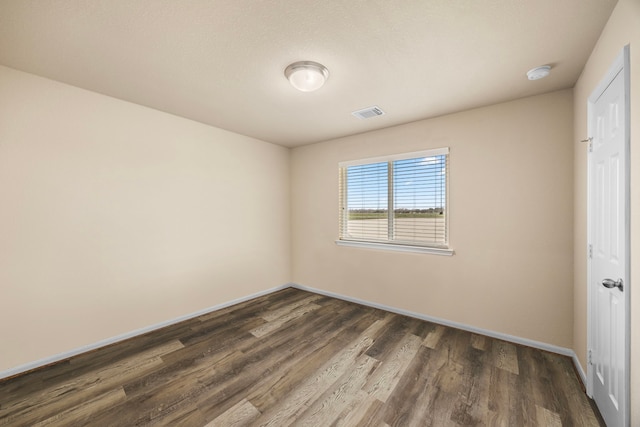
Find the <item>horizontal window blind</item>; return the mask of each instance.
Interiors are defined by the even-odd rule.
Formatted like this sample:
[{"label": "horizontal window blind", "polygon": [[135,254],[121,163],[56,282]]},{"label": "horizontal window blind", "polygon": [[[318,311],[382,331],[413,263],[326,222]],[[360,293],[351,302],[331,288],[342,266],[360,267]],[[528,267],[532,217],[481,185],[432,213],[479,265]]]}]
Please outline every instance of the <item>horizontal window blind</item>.
[{"label": "horizontal window blind", "polygon": [[448,243],[447,204],[448,167],[449,158],[448,149],[433,150],[341,163],[339,169],[339,195],[340,199],[339,236],[340,240],[424,246],[440,248],[446,248]]}]

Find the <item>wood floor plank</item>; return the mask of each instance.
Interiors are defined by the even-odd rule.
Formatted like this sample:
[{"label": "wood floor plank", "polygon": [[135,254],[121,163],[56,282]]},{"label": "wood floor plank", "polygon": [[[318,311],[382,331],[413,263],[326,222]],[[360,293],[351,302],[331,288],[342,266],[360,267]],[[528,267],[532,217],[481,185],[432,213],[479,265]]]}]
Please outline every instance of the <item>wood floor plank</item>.
[{"label": "wood floor plank", "polygon": [[[415,356],[411,361],[397,385],[380,412],[380,419],[392,426],[406,425],[412,410],[426,407],[432,409],[432,400],[438,395],[439,391],[433,381],[434,379],[433,374],[439,369],[446,364],[446,358],[441,357],[426,346],[420,346]],[[423,394],[430,391],[432,396]],[[415,404],[420,401],[420,406]]]},{"label": "wood floor plank", "polygon": [[395,348],[393,353],[385,363],[378,369],[370,375],[364,388],[363,389],[373,398],[386,402],[402,376],[419,349],[422,342],[420,338],[409,333]]},{"label": "wood floor plank", "polygon": [[516,347],[512,344],[499,340],[494,340],[492,348],[493,352],[494,364],[497,368],[503,369],[516,375],[518,375],[519,371],[518,360],[516,351]]},{"label": "wood floor plank", "polygon": [[[526,398],[522,405],[522,411],[526,420],[537,420],[537,406],[545,407],[548,409],[556,409],[555,403],[551,403],[554,399],[552,398],[553,392],[551,389],[555,380],[545,365],[545,362],[541,352],[535,350],[527,347],[520,347],[517,349],[519,365],[519,372],[517,384],[520,389],[522,394],[526,394]],[[538,421],[532,422],[528,425],[538,425]]]},{"label": "wood floor plank", "polygon": [[479,335],[475,334],[471,334],[471,344],[473,348],[483,351],[487,351],[487,344],[489,341],[486,337]]},{"label": "wood floor plank", "polygon": [[444,326],[437,325],[433,331],[428,334],[423,343],[426,347],[430,348],[435,349],[443,334],[446,330]]},{"label": "wood floor plank", "polygon": [[[375,404],[376,399],[371,397],[370,393],[368,393],[362,390],[358,390],[353,395],[349,403],[344,407],[342,411],[330,425],[331,427],[342,426],[354,426],[363,421],[370,407]],[[377,401],[381,406],[383,402]]]},{"label": "wood floor plank", "polygon": [[[332,335],[321,329],[317,332],[321,335],[317,340],[311,337],[310,344],[297,354],[296,360],[290,360],[279,369],[275,370],[258,385],[252,388],[249,395],[249,400],[261,410],[265,410],[274,405],[285,400],[322,366],[343,349],[366,329],[378,319],[374,316],[365,315],[351,321],[349,329],[337,335]],[[338,324],[344,323],[344,319],[351,319],[354,313],[350,312],[342,316],[335,317],[332,321]],[[328,323],[329,329],[331,329],[331,323]]]},{"label": "wood floor plank", "polygon": [[209,376],[213,376],[216,372],[213,366],[219,360],[233,356],[233,352],[223,352],[216,354],[216,357],[198,358],[185,357],[184,361],[179,361],[169,364],[163,361],[163,365],[138,377],[123,383],[123,387],[129,399],[133,399],[140,396],[146,396],[167,385],[186,377],[193,378],[197,380]]},{"label": "wood floor plank", "polygon": [[424,339],[438,326],[434,323],[426,321],[419,319],[412,318],[412,322],[407,329],[407,332]]},{"label": "wood floor plank", "polygon": [[260,411],[247,400],[243,399],[235,405],[211,422],[207,423],[205,427],[229,427],[244,426],[248,425],[260,415]]},{"label": "wood floor plank", "polygon": [[108,420],[117,419],[122,426],[165,425],[172,425],[168,420],[180,418],[186,414],[191,413],[196,407],[194,402],[202,393],[206,393],[206,388],[197,378],[189,377],[181,377],[167,383],[162,387],[157,388],[148,394],[136,396],[106,410],[102,413],[94,417],[93,422],[97,425],[110,425]]},{"label": "wood floor plank", "polygon": [[344,409],[357,397],[357,393],[364,385],[368,376],[380,362],[364,354],[358,358],[354,364],[305,411],[298,416],[295,421],[296,425],[312,427],[331,425],[339,416]]},{"label": "wood floor plank", "polygon": [[290,313],[294,310],[302,306],[312,303],[317,300],[323,298],[319,295],[311,295],[306,298],[293,302],[281,308],[269,311],[261,315],[262,318],[267,321],[273,321]]},{"label": "wood floor plank", "polygon": [[163,361],[168,365],[175,363],[182,363],[185,359],[196,360],[211,357],[218,359],[217,355],[221,353],[227,354],[240,349],[239,346],[253,346],[258,340],[248,331],[263,322],[261,319],[248,319],[244,325],[233,328],[224,329],[221,333],[215,332],[211,332],[208,336],[206,335],[197,340],[181,340],[185,347],[162,357]]},{"label": "wood floor plank", "polygon": [[375,399],[368,398],[361,401],[359,406],[355,408],[356,410],[351,413],[344,414],[336,420],[335,425],[346,426],[356,426],[360,427],[369,426],[388,426],[388,424],[384,421],[382,416],[380,415],[385,403]]},{"label": "wood floor plank", "polygon": [[402,316],[392,315],[390,314],[386,317],[385,326],[379,330],[377,336],[374,337],[374,342],[370,348],[368,349],[366,354],[371,357],[381,360],[385,358],[387,352],[394,348],[396,343],[404,337],[409,326],[410,318]]},{"label": "wood floor plank", "polygon": [[[285,375],[289,378],[298,378],[298,382],[303,379],[294,371],[292,376],[286,374],[296,368],[300,369],[302,359],[315,351],[314,357],[325,354],[327,359],[335,354],[335,349],[327,351],[333,347],[324,342],[325,337],[331,337],[326,333],[332,330],[343,318],[339,312],[327,312],[319,316],[314,312],[310,314],[309,322],[304,323],[295,330],[302,335],[296,342],[295,351],[291,350],[290,334],[287,329],[295,327],[294,323],[258,341],[250,348],[237,347],[247,355],[234,361],[232,365],[226,366],[221,363],[218,364],[220,373],[207,382],[211,398],[199,401],[198,405],[208,419],[213,419],[248,395],[250,402],[260,409],[261,400],[253,398],[257,392],[272,399],[284,390],[276,382]],[[317,352],[319,346],[323,346],[322,351]],[[315,326],[316,322],[323,326]]]},{"label": "wood floor plank", "polygon": [[263,412],[262,417],[256,420],[256,425],[267,426],[281,426],[290,425],[295,422],[297,416],[305,410],[313,402],[350,367],[354,364],[359,355],[363,354],[374,342],[372,336],[387,323],[381,320],[377,320],[368,328],[348,347],[338,353],[318,370],[314,375],[307,380],[298,388],[292,392],[286,401],[276,405]]},{"label": "wood floor plank", "polygon": [[[552,355],[545,353],[541,354],[552,380],[552,387],[546,392],[549,397],[546,407],[559,414],[564,425],[573,424],[585,426],[597,426],[600,421],[594,413],[590,406],[588,400],[584,399],[584,391],[573,386],[575,375],[572,371],[571,363],[568,358],[549,357]],[[574,408],[574,411],[569,411],[568,408]]]},{"label": "wood floor plank", "polygon": [[162,420],[157,419],[149,424],[155,427],[162,426],[174,427],[172,426],[195,426],[199,427],[207,424],[207,422],[202,414],[197,407],[193,406],[194,407],[184,407],[182,410],[173,412],[164,416]]},{"label": "wood floor plank", "polygon": [[152,370],[162,364],[160,356],[183,347],[179,341],[174,340],[146,351],[136,356],[132,356],[102,368],[95,372],[88,373],[59,385],[52,386],[36,392],[26,398],[5,400],[0,411],[0,420],[6,419],[10,423],[16,421],[32,422],[47,418],[45,414],[53,407],[58,412],[62,412],[90,399],[99,394],[145,372]]},{"label": "wood floor plank", "polygon": [[495,367],[493,367],[491,373],[489,388],[488,415],[488,422],[492,425],[506,426],[519,425],[524,425],[523,421],[515,418],[523,418],[520,413],[514,415],[513,411],[516,401],[513,395],[515,393],[518,376],[506,370]]},{"label": "wood floor plank", "polygon": [[[448,329],[439,340],[437,347],[440,350],[436,352],[437,356],[432,359],[433,365],[441,367],[430,375],[431,387],[423,391],[418,397],[418,401],[427,401],[432,403],[417,410],[409,412],[407,426],[423,426],[426,419],[433,426],[446,425],[455,425],[454,419],[458,416],[458,421],[469,422],[467,418],[460,415],[466,415],[468,397],[465,398],[464,393],[468,390],[469,384],[465,383],[465,375],[468,368],[469,358],[468,353],[470,346],[470,334],[462,331]],[[455,412],[460,410],[462,404],[465,412]]]},{"label": "wood floor plank", "polygon": [[435,426],[452,424],[451,415],[455,407],[460,390],[465,355],[464,351],[470,340],[469,336],[461,331],[448,328],[439,333],[437,349],[432,349],[426,346],[422,345],[384,408],[383,419],[391,426],[431,425]]},{"label": "wood floor plank", "polygon": [[266,323],[266,321],[256,314],[250,311],[249,307],[242,310],[235,311],[226,317],[214,321],[200,322],[194,324],[186,331],[182,333],[179,339],[185,346],[189,346],[214,339],[226,340],[234,338],[234,332],[249,332],[250,330]]},{"label": "wood floor plank", "polygon": [[159,345],[159,343],[164,343],[177,341],[184,331],[188,330],[191,323],[197,321],[193,320],[189,320],[178,324],[155,331],[108,346],[104,348],[75,356],[69,360],[67,371],[60,372],[55,376],[51,375],[46,378],[45,385],[59,381],[58,377],[79,376],[96,370],[107,365],[111,365],[113,361],[151,350]]},{"label": "wood floor plank", "polygon": [[259,338],[264,336],[276,330],[286,323],[299,318],[312,311],[317,309],[321,307],[315,304],[306,304],[308,305],[303,305],[297,308],[285,315],[277,318],[262,325],[250,331],[250,333]]},{"label": "wood floor plank", "polygon": [[[528,348],[518,348],[519,358],[519,377],[524,379],[523,387],[528,391],[528,400],[524,410],[527,414],[532,414],[537,420],[537,406],[543,407],[553,412],[561,409],[561,404],[557,395],[558,390],[552,386],[558,380],[550,369],[542,353]],[[537,422],[532,424],[537,425]]]},{"label": "wood floor plank", "polygon": [[537,425],[541,427],[562,427],[562,422],[559,414],[558,414],[540,406],[536,405],[536,413]]},{"label": "wood floor plank", "polygon": [[460,385],[460,389],[457,394],[459,398],[454,407],[451,416],[451,420],[461,425],[477,425],[481,424],[487,411],[489,396],[489,381],[491,373],[491,364],[487,362],[487,354],[473,346],[474,342],[472,335],[472,345],[467,350],[467,356],[461,376]]},{"label": "wood floor plank", "polygon": [[72,407],[34,424],[34,427],[49,426],[74,425],[82,425],[89,424],[92,414],[117,404],[126,400],[126,395],[120,386],[85,402],[81,405]]},{"label": "wood floor plank", "polygon": [[283,290],[277,291],[259,298],[249,300],[202,315],[198,317],[199,321],[205,323],[212,321],[218,323],[221,319],[225,321],[231,317],[236,318],[248,313],[253,316],[260,316],[261,311],[265,310],[272,310],[279,305],[287,305],[301,299],[307,298],[309,293],[300,292],[292,288],[288,288]]},{"label": "wood floor plank", "polygon": [[570,358],[329,297],[289,288],[203,315],[0,382],[0,426],[60,425],[65,426],[255,426],[316,425],[326,426],[458,426],[475,425],[498,426],[593,426],[604,425],[583,391]]}]

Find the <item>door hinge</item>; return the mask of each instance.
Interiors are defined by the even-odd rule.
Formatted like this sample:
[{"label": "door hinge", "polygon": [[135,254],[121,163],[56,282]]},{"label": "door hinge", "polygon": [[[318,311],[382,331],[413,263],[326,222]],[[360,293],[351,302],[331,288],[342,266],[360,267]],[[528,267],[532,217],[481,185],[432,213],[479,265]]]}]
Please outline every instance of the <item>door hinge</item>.
[{"label": "door hinge", "polygon": [[592,355],[593,351],[594,350],[590,349],[588,351],[588,361],[587,359],[588,365],[593,365],[593,357]]},{"label": "door hinge", "polygon": [[588,247],[588,258],[591,259],[592,259],[593,255],[593,248],[592,244],[589,244]]}]

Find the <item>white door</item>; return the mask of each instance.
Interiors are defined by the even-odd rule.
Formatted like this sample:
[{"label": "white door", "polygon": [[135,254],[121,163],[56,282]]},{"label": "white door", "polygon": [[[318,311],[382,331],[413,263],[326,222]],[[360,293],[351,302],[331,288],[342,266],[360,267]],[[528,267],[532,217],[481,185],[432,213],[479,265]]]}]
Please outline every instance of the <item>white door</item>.
[{"label": "white door", "polygon": [[590,239],[589,286],[590,309],[589,313],[590,361],[588,368],[590,391],[608,427],[628,425],[628,299],[629,289],[628,258],[629,254],[628,191],[628,97],[625,60],[627,49],[625,50],[611,71],[589,100],[589,131],[591,137],[589,159],[589,235]]}]

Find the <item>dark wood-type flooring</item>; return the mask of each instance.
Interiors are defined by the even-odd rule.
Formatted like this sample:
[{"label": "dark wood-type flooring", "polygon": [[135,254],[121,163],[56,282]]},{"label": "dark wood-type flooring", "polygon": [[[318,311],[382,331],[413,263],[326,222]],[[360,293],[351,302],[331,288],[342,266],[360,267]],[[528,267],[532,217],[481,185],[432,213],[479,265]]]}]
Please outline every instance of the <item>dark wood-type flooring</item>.
[{"label": "dark wood-type flooring", "polygon": [[348,302],[289,288],[60,362],[56,364],[0,382],[0,425],[138,426],[143,425],[202,426],[460,426],[473,425],[502,426],[598,426],[600,422],[582,389],[569,358]]}]

